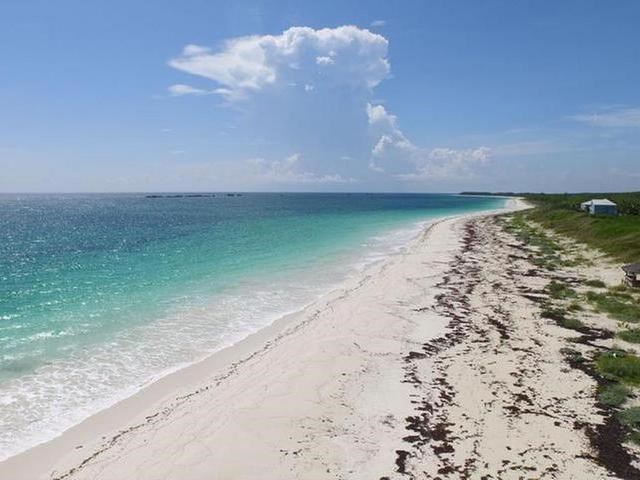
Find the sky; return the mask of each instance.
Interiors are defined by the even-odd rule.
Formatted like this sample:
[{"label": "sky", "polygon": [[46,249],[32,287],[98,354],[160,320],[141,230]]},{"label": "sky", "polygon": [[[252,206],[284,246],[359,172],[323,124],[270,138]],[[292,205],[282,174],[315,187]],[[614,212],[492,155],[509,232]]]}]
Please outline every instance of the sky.
[{"label": "sky", "polygon": [[640,2],[635,0],[598,1],[586,0],[524,0],[296,1],[108,0],[1,0],[0,5],[0,192],[304,191],[341,191],[454,192],[464,190],[559,192],[640,190]]}]

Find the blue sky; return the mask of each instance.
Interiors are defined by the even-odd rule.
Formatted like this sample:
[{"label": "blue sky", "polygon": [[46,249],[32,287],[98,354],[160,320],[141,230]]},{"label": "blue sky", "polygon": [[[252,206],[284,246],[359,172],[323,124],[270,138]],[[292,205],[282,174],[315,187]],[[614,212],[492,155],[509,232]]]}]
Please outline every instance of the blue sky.
[{"label": "blue sky", "polygon": [[535,191],[640,190],[640,1],[367,1],[296,2],[132,1],[57,1],[3,0],[0,11],[0,191],[70,192],[255,190],[320,191],[457,191],[462,189]]}]

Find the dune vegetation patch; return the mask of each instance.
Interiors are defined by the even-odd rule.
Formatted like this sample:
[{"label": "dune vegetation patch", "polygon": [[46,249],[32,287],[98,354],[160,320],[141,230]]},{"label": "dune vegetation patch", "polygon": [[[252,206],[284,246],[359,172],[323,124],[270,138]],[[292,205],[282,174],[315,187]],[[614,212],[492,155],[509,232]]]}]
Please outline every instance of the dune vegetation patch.
[{"label": "dune vegetation patch", "polygon": [[640,343],[640,328],[635,328],[619,331],[617,334],[618,337],[623,340],[632,343]]},{"label": "dune vegetation patch", "polygon": [[640,358],[635,355],[619,350],[612,350],[600,355],[596,362],[597,368],[604,377],[609,379],[623,382],[635,385],[640,385]]},{"label": "dune vegetation patch", "polygon": [[630,389],[626,386],[617,382],[613,382],[601,388],[598,394],[598,400],[607,406],[618,407],[623,404],[632,393]]},{"label": "dune vegetation patch", "polygon": [[630,294],[619,292],[611,292],[601,293],[593,291],[589,291],[586,295],[587,300],[592,303],[597,311],[608,314],[613,318],[620,321],[634,323],[640,321],[640,303]]}]

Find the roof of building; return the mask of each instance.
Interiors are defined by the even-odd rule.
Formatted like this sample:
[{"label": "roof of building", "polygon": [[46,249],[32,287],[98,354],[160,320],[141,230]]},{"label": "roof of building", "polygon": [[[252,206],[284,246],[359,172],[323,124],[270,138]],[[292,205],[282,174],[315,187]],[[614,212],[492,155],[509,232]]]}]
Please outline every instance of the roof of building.
[{"label": "roof of building", "polygon": [[622,266],[622,269],[627,273],[640,273],[640,263],[634,263]]},{"label": "roof of building", "polygon": [[607,199],[592,199],[589,203],[593,205],[613,206],[615,206],[617,205],[613,202]]}]

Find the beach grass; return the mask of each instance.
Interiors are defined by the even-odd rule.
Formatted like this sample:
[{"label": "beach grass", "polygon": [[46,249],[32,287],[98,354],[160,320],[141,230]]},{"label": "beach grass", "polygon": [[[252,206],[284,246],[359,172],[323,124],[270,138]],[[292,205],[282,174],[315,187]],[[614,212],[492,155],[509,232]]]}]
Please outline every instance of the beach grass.
[{"label": "beach grass", "polygon": [[578,296],[577,295],[576,291],[564,283],[553,280],[547,285],[546,290],[550,297],[556,299],[564,299],[574,297]]},{"label": "beach grass", "polygon": [[[558,243],[552,234],[547,234],[547,229],[595,247],[621,261],[640,260],[640,222],[637,217],[592,217],[565,205],[539,201],[536,209],[514,215],[508,229],[520,240],[535,247],[536,253],[533,260],[537,266],[552,271],[562,267],[569,267],[587,264],[589,260],[579,253],[581,249]],[[630,328],[629,323],[640,322],[640,301],[633,290],[621,285],[608,288],[605,282],[597,278],[584,280],[583,285],[595,289],[582,294],[563,281],[553,280],[547,284],[544,290],[548,297],[541,305],[541,316],[552,320],[558,325],[565,328],[585,332],[585,324],[574,316],[584,310],[587,302],[597,311],[619,321],[617,337],[627,342],[640,343],[640,328]],[[634,394],[631,387],[640,387],[640,357],[621,350],[612,350],[595,357],[595,369],[601,376],[597,393],[598,403],[618,410]],[[627,440],[640,444],[640,407],[633,407],[617,412],[616,418],[627,429]],[[574,365],[587,363],[593,365],[594,360],[584,357],[579,351],[563,347],[562,352],[569,363]]]},{"label": "beach grass", "polygon": [[632,343],[640,343],[640,328],[633,328],[635,329],[630,329],[619,331],[617,335],[622,340]]},{"label": "beach grass", "polygon": [[581,364],[587,362],[587,360],[582,354],[582,353],[572,348],[564,347],[559,350],[566,358],[570,363]]},{"label": "beach grass", "polygon": [[617,417],[620,423],[628,427],[631,431],[628,437],[629,440],[637,444],[640,444],[640,407],[637,406],[628,408],[618,413]]},{"label": "beach grass", "polygon": [[584,308],[581,304],[576,301],[573,301],[567,306],[567,310],[573,312],[582,311],[585,309]]},{"label": "beach grass", "polygon": [[542,307],[541,315],[543,318],[547,318],[555,321],[557,325],[567,329],[575,330],[579,330],[585,327],[584,323],[578,319],[571,317],[567,317],[567,310],[556,306],[551,306],[547,305]]},{"label": "beach grass", "polygon": [[536,250],[536,254],[531,259],[534,264],[539,267],[548,270],[553,271],[562,266],[575,266],[586,260],[583,257],[571,256],[570,251],[548,236],[543,230],[532,225],[528,221],[527,212],[519,212],[510,216],[510,220],[505,227],[509,231],[525,244],[533,246]]},{"label": "beach grass", "polygon": [[640,321],[640,304],[632,295],[622,292],[611,291],[604,293],[592,291],[587,292],[586,297],[595,307],[598,311],[609,314],[613,318],[620,321],[634,323]]},{"label": "beach grass", "polygon": [[601,388],[598,394],[598,400],[603,404],[608,406],[617,407],[623,404],[632,393],[628,386],[615,382],[607,385]]},{"label": "beach grass", "polygon": [[585,327],[584,323],[578,319],[571,317],[565,317],[560,323],[559,321],[559,325],[565,328],[573,330],[579,330]]},{"label": "beach grass", "polygon": [[541,311],[541,315],[543,318],[547,318],[558,322],[563,321],[566,317],[567,311],[562,308],[545,305]]},{"label": "beach grass", "polygon": [[603,376],[610,379],[634,385],[640,385],[640,358],[635,355],[619,350],[613,350],[602,354],[597,359],[596,364],[597,368]]},{"label": "beach grass", "polygon": [[[629,262],[640,261],[640,192],[622,194],[603,194],[555,195],[548,194],[542,195],[526,195],[526,199],[538,207],[525,213],[527,218],[545,227],[597,249],[625,263]],[[606,197],[617,203],[621,215],[615,216],[593,216],[579,210],[580,203],[595,197],[599,198]]]},{"label": "beach grass", "polygon": [[623,284],[621,284],[609,288],[609,291],[613,293],[626,293],[630,294],[638,291]]}]

